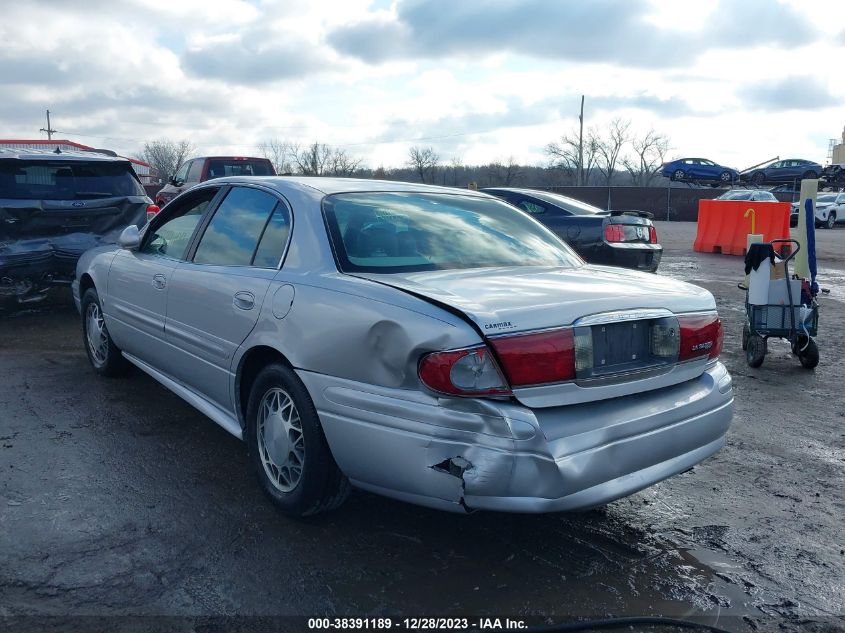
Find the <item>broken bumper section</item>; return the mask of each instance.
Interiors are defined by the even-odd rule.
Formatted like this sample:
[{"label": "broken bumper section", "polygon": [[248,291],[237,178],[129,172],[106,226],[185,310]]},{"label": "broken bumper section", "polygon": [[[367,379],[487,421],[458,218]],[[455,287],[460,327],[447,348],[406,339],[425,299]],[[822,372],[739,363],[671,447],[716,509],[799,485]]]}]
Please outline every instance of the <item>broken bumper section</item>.
[{"label": "broken bumper section", "polygon": [[723,365],[717,362],[695,379],[671,387],[607,400],[567,406],[531,409],[512,402],[431,397],[414,391],[378,387],[306,372],[299,372],[314,399],[329,444],[339,466],[357,487],[424,506],[460,512],[478,509],[532,513],[574,510],[601,505],[633,493],[698,464],[722,448],[733,413],[731,378]]}]

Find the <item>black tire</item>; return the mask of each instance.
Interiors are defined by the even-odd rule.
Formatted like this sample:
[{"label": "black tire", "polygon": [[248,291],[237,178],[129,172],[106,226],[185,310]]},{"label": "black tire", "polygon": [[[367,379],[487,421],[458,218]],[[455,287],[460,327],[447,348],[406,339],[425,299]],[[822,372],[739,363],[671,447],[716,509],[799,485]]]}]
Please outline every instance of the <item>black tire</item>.
[{"label": "black tire", "polygon": [[802,179],[818,179],[818,175],[815,171],[809,170],[802,175]]},{"label": "black tire", "polygon": [[763,172],[755,172],[751,177],[751,183],[758,186],[764,184],[765,176]]},{"label": "black tire", "polygon": [[835,228],[836,220],[836,214],[833,210],[829,214],[827,219],[825,223],[826,228],[831,230]]},{"label": "black tire", "polygon": [[113,377],[124,374],[128,367],[128,362],[123,356],[120,349],[113,342],[108,332],[103,316],[102,308],[95,288],[89,288],[83,295],[81,302],[83,345],[89,360],[95,372],[102,376]]},{"label": "black tire", "polygon": [[743,326],[741,344],[742,350],[747,350],[748,346],[748,342],[750,335],[750,329],[748,323],[745,323]]},{"label": "black tire", "polygon": [[676,169],[672,174],[671,180],[678,181],[683,181],[686,179],[686,175],[684,170],[682,169]]},{"label": "black tire", "polygon": [[813,369],[819,364],[819,350],[814,340],[810,339],[802,351],[799,346],[797,353],[799,361],[804,368],[809,369]]},{"label": "black tire", "polygon": [[[329,449],[314,405],[303,383],[288,366],[278,363],[267,366],[257,375],[251,387],[246,416],[246,437],[250,460],[263,491],[284,514],[301,517],[331,510],[341,505],[347,498],[351,487],[348,480],[338,467]],[[295,409],[292,414],[298,414],[299,429],[291,428],[283,432],[285,439],[275,443],[263,434],[273,432],[258,419],[266,398],[275,398],[273,394],[290,399]],[[274,456],[281,462],[280,453],[285,453],[285,462],[298,461],[298,465],[276,467]],[[294,474],[298,469],[298,478],[293,484]],[[289,444],[292,434],[298,439]],[[281,438],[283,433],[276,433],[275,438]]]},{"label": "black tire", "polygon": [[746,352],[746,360],[749,367],[756,368],[760,367],[763,363],[767,349],[766,340],[762,337],[756,334],[749,335]]}]

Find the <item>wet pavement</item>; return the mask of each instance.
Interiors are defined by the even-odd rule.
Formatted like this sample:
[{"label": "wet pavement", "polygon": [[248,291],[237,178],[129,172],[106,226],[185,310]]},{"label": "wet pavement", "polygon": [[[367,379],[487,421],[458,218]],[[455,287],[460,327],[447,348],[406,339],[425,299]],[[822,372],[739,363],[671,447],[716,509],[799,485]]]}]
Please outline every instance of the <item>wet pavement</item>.
[{"label": "wet pavement", "polygon": [[0,315],[0,616],[246,615],[431,616],[467,615],[546,616],[552,621],[630,615],[694,617],[730,630],[845,631],[845,537],[845,390],[842,385],[845,341],[845,259],[839,256],[836,239],[845,247],[845,230],[821,232],[820,282],[833,290],[822,301],[819,338],[821,363],[814,373],[801,368],[785,343],[773,342],[763,368],[748,369],[739,345],[742,317],[741,258],[691,253],[694,225],[657,223],[666,251],[660,273],[699,283],[714,292],[726,323],[725,360],[735,379],[736,417],[725,449],[694,469],[599,510],[584,513],[532,516],[479,513],[468,516],[445,514],[358,492],[337,512],[305,521],[287,519],[271,508],[252,479],[243,445],[140,371],[120,379],[97,378],[89,367],[81,343],[81,325],[66,293],[57,293],[47,305]]}]

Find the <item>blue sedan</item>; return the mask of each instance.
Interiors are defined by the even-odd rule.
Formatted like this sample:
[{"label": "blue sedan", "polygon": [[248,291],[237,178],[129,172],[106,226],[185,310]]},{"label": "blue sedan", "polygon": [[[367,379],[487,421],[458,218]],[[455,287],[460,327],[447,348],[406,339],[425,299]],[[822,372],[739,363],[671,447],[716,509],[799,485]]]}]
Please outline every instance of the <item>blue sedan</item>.
[{"label": "blue sedan", "polygon": [[701,158],[682,158],[663,164],[661,174],[673,181],[688,182],[694,181],[715,183],[728,185],[739,178],[739,173],[734,169],[720,165],[710,160]]}]

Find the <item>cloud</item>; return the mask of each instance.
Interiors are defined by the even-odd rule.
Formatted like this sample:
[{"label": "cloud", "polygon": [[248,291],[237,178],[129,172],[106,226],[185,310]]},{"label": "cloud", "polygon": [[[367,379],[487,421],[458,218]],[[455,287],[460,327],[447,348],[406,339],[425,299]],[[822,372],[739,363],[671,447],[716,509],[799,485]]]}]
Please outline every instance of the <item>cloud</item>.
[{"label": "cloud", "polygon": [[773,112],[789,110],[816,110],[838,105],[842,102],[829,92],[826,86],[820,81],[812,77],[800,76],[791,76],[781,80],[749,83],[738,90],[738,94],[746,108]]},{"label": "cloud", "polygon": [[181,62],[184,69],[189,75],[241,84],[260,84],[273,81],[296,78],[331,69],[330,61],[325,55],[318,52],[308,42],[299,42],[281,34],[276,39],[259,30],[250,32],[232,41],[212,42],[188,50],[182,55]]},{"label": "cloud", "polygon": [[807,20],[793,7],[764,0],[749,0],[739,4],[723,0],[697,31],[683,32],[669,25],[662,27],[647,20],[652,6],[645,0],[592,0],[588,2],[548,2],[544,0],[499,0],[495,3],[478,0],[463,0],[459,3],[443,0],[399,0],[394,18],[380,14],[333,30],[327,36],[327,42],[340,52],[374,64],[394,59],[432,59],[453,56],[490,55],[506,51],[536,58],[605,63],[643,67],[685,65],[712,47],[745,48],[760,45],[774,45],[791,48],[811,41],[815,32]]}]

